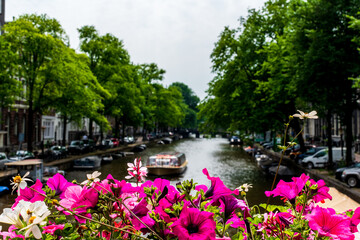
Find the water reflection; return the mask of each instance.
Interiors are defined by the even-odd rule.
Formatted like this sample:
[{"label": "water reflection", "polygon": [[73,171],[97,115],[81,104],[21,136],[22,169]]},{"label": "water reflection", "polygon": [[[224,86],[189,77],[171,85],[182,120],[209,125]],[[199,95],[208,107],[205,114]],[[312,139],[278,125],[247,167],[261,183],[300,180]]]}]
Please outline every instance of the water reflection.
[{"label": "water reflection", "polygon": [[[248,200],[250,205],[257,204],[264,201],[264,191],[271,188],[272,179],[266,177],[259,169],[254,161],[243,151],[241,147],[235,146],[231,146],[226,139],[216,138],[211,139],[189,139],[177,141],[166,145],[155,145],[140,153],[136,153],[133,155],[113,160],[111,163],[103,165],[98,169],[102,174],[99,178],[103,179],[110,173],[115,179],[123,179],[127,174],[127,163],[133,162],[136,157],[141,157],[144,164],[149,156],[162,152],[169,151],[175,151],[184,152],[189,162],[187,169],[182,175],[170,177],[163,177],[169,180],[174,184],[185,179],[192,179],[199,184],[204,184],[210,187],[210,182],[202,172],[204,168],[208,169],[210,176],[221,178],[225,185],[232,189],[236,188],[245,183],[252,183],[253,187],[248,194]],[[70,181],[75,179],[79,182],[85,181],[87,173],[91,173],[95,170],[71,170],[66,172],[66,179]],[[0,208],[9,207],[13,204],[15,195],[7,195],[0,198]],[[148,176],[148,179],[153,180],[155,177]]]}]

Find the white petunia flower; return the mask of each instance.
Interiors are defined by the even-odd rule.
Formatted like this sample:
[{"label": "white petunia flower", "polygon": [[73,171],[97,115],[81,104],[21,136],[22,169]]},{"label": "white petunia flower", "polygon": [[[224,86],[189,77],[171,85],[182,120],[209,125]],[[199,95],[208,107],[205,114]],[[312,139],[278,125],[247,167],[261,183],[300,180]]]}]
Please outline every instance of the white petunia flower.
[{"label": "white petunia flower", "polygon": [[20,218],[20,216],[19,209],[17,209],[5,208],[0,216],[0,221],[1,223],[5,223],[11,225],[13,225],[18,228],[22,228],[24,226]]},{"label": "white petunia flower", "polygon": [[252,184],[248,184],[246,183],[237,188],[238,189],[241,191],[248,192],[249,189],[252,188]]},{"label": "white petunia flower", "polygon": [[317,113],[316,111],[312,111],[309,113],[304,113],[303,111],[297,110],[300,114],[297,114],[299,113],[293,115],[293,117],[297,117],[301,119],[316,119],[319,117],[316,115]]},{"label": "white petunia flower", "polygon": [[91,174],[87,174],[87,180],[83,181],[81,184],[81,185],[85,185],[91,182],[98,182],[101,180],[98,178],[101,174],[101,173],[97,171],[96,171]]},{"label": "white petunia flower", "polygon": [[31,233],[33,234],[36,239],[41,239],[42,235],[39,225],[45,225],[46,223],[45,218],[47,218],[51,213],[45,203],[41,201],[36,201],[38,202],[31,203],[26,207],[21,208],[20,214],[27,225],[27,226],[21,229],[22,230],[27,230],[25,233],[25,238],[28,238]]},{"label": "white petunia flower", "polygon": [[20,197],[20,189],[23,189],[27,187],[27,185],[26,181],[32,181],[31,179],[27,178],[26,178],[30,173],[31,172],[27,172],[22,178],[20,175],[13,177],[13,181],[9,180],[11,181],[10,185],[13,185],[12,190],[12,194],[15,189],[18,189],[18,194]]}]

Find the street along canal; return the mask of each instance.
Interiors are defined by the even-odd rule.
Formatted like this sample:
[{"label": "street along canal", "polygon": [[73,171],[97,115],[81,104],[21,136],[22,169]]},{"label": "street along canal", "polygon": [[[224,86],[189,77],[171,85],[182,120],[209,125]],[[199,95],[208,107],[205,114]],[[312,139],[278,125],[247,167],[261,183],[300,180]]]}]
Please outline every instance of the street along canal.
[{"label": "street along canal", "polygon": [[[125,157],[115,159],[110,163],[106,164],[102,164],[100,168],[93,170],[81,170],[75,169],[66,171],[66,179],[69,181],[76,179],[79,183],[86,179],[86,174],[91,173],[96,170],[102,173],[99,179],[104,179],[109,173],[115,178],[121,180],[127,175],[127,163],[133,162],[135,158],[141,157],[143,164],[147,160],[149,156],[162,152],[169,151],[175,151],[184,152],[189,162],[187,169],[182,175],[169,177],[164,177],[174,184],[181,181],[193,179],[196,183],[210,186],[210,182],[202,172],[203,168],[207,168],[210,176],[216,177],[220,177],[224,184],[231,189],[234,189],[245,183],[252,184],[253,188],[249,192],[247,197],[250,205],[266,202],[265,198],[264,191],[270,190],[272,179],[266,176],[257,166],[254,160],[239,146],[231,146],[226,138],[214,138],[208,139],[204,138],[194,139],[190,138],[172,142],[171,144],[157,144],[139,153]],[[15,193],[12,195],[8,194],[0,197],[0,213],[4,207],[10,207],[14,201]],[[152,180],[156,177],[150,176],[146,179]]]}]

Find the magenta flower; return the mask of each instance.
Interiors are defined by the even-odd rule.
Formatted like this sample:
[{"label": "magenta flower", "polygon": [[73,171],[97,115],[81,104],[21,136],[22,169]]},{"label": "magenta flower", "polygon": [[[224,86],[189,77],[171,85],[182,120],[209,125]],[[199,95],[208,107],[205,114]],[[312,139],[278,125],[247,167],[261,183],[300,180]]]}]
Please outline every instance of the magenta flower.
[{"label": "magenta flower", "polygon": [[[140,198],[146,197],[146,195],[143,190],[144,186],[145,187],[151,188],[152,186],[157,188],[156,193],[157,194],[159,194],[163,192],[165,188],[166,187],[169,194],[171,194],[167,197],[170,197],[170,195],[174,194],[177,192],[178,192],[174,186],[170,184],[170,181],[165,179],[157,178],[152,182],[153,181],[147,181],[141,185],[142,191],[140,194]],[[155,197],[156,196],[152,196],[153,200]]]},{"label": "magenta flower", "polygon": [[320,237],[329,237],[332,239],[346,240],[350,240],[354,239],[354,235],[350,232],[350,221],[349,217],[340,214],[336,214],[334,209],[330,208],[322,208],[318,206],[313,209],[311,214],[305,216],[308,221],[309,219],[309,225],[311,229],[318,232]]},{"label": "magenta flower", "polygon": [[[93,207],[97,204],[98,198],[98,194],[95,189],[90,189],[85,186],[83,187],[76,185],[75,186],[71,186],[66,190],[64,194],[65,198],[60,201],[60,205],[72,210],[79,214],[83,214],[88,217],[92,215],[86,213],[86,209]],[[76,216],[75,217],[80,223],[84,223],[87,221],[83,218],[80,218]],[[65,210],[60,207],[59,206],[59,210]],[[65,214],[70,214],[66,211],[64,211]]]},{"label": "magenta flower", "polygon": [[[114,196],[117,197],[118,197],[125,193],[131,193],[138,192],[140,191],[140,187],[136,187],[132,186],[132,184],[125,181],[126,180],[119,181],[116,179],[110,174],[109,174],[106,179],[101,182],[102,183],[97,182],[95,188],[100,191],[102,187],[102,190],[103,191],[105,191],[104,188],[109,192],[113,192]],[[102,186],[101,187],[97,187],[100,186]]]},{"label": "magenta flower", "polygon": [[[283,231],[288,225],[292,223],[292,222],[294,218],[295,217],[288,212],[270,212],[264,214],[264,221],[258,225],[260,231],[264,231],[268,236],[277,237],[282,236],[284,232]],[[282,239],[290,239],[291,237],[287,235],[287,238],[282,237]]]},{"label": "magenta flower", "polygon": [[211,177],[209,174],[207,169],[205,167],[202,172],[204,173],[211,182],[211,184],[210,188],[205,187],[207,186],[202,185],[198,185],[195,189],[199,191],[201,189],[205,191],[205,197],[214,201],[216,201],[220,196],[224,195],[228,195],[233,194],[238,195],[239,193],[240,192],[236,189],[233,191],[226,187],[222,181],[219,177]]},{"label": "magenta flower", "polygon": [[55,224],[51,224],[51,225],[41,227],[44,229],[42,233],[45,234],[49,234],[54,235],[55,231],[58,230],[63,230],[65,225],[66,224],[58,224],[60,225]]},{"label": "magenta flower", "polygon": [[147,215],[149,211],[147,201],[144,199],[143,198],[132,210],[132,212],[143,222],[141,222],[136,218],[132,215],[131,214],[132,223],[137,230],[141,230],[144,234],[145,233],[149,231],[147,227],[142,224],[145,223],[148,227],[152,228],[152,227],[155,223],[155,221]]},{"label": "magenta flower", "polygon": [[314,194],[313,198],[312,198],[315,202],[316,203],[320,202],[324,202],[325,199],[329,199],[332,200],[332,196],[328,193],[330,188],[326,187],[326,182],[325,184],[324,180],[320,180],[317,182],[311,179],[310,182],[311,182],[310,186],[312,186],[316,184],[318,186],[316,190],[312,190],[312,194]]},{"label": "magenta flower", "polygon": [[360,207],[358,207],[354,212],[354,213],[350,220],[350,226],[351,232],[356,233],[354,232],[358,232],[357,226],[360,224]]},{"label": "magenta flower", "polygon": [[[25,239],[26,238],[22,235],[16,233],[16,230],[19,230],[13,225],[12,225],[8,228],[8,232],[3,231],[1,232],[0,233],[3,237],[3,239],[13,239],[17,238],[21,239]],[[8,237],[10,238],[7,238]]]},{"label": "magenta flower", "polygon": [[16,207],[16,206],[20,201],[21,200],[29,201],[30,202],[42,201],[46,198],[40,194],[44,194],[45,196],[45,192],[42,190],[42,186],[43,186],[40,180],[38,178],[35,183],[31,187],[27,187],[23,189],[20,189],[20,194],[15,200],[15,202],[12,208]]},{"label": "magenta flower", "polygon": [[184,206],[178,220],[174,222],[171,226],[175,235],[177,236],[179,240],[206,240],[215,239],[216,234],[215,231],[216,224],[213,218],[213,213],[202,211],[198,209],[194,208],[189,208],[186,206]]},{"label": "magenta flower", "polygon": [[265,191],[265,195],[269,198],[272,194],[274,197],[277,196],[285,197],[287,200],[292,201],[300,194],[304,187],[309,177],[304,174],[303,174],[299,177],[294,177],[292,178],[293,182],[286,182],[282,180],[280,180],[276,187],[273,191]]},{"label": "magenta flower", "polygon": [[67,181],[64,177],[64,176],[58,173],[53,176],[53,177],[48,179],[47,183],[48,187],[56,192],[56,195],[60,195],[61,200],[63,197],[64,199],[64,193],[66,189],[70,186],[74,186],[75,184],[72,183]]},{"label": "magenta flower", "polygon": [[[250,210],[246,204],[245,201],[237,199],[237,198],[231,195],[224,195],[219,197],[218,202],[219,203],[221,208],[224,213],[226,221],[230,216],[231,216],[236,209],[241,209],[243,213],[244,218],[249,217],[250,217]],[[217,205],[217,203],[213,203],[212,205]]]},{"label": "magenta flower", "polygon": [[243,228],[245,231],[246,233],[246,226],[244,221],[239,218],[236,214],[232,214],[230,218],[226,221],[226,224],[230,224],[231,227],[236,228]]}]

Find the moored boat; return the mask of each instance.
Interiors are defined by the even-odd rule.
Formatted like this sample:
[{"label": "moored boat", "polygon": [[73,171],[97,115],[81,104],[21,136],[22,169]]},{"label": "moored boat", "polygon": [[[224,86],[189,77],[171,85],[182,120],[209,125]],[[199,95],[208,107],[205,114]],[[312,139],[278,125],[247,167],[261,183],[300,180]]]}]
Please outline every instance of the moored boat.
[{"label": "moored boat", "polygon": [[109,162],[113,161],[113,156],[111,154],[107,154],[105,155],[104,155],[101,157],[103,162],[109,163]]},{"label": "moored boat", "polygon": [[81,168],[90,169],[100,167],[102,159],[100,157],[93,155],[95,156],[89,156],[74,160],[74,168]]},{"label": "moored boat", "polygon": [[21,176],[24,176],[28,171],[29,173],[28,178],[32,179],[34,182],[37,178],[38,179],[43,182],[43,160],[41,159],[26,159],[28,160],[23,160],[5,163],[6,166],[10,169],[16,169],[17,173]]},{"label": "moored boat", "polygon": [[147,162],[146,167],[148,171],[149,174],[160,176],[169,175],[174,175],[183,173],[186,169],[188,162],[186,158],[184,153],[176,152],[165,152],[152,156],[150,156]]}]

